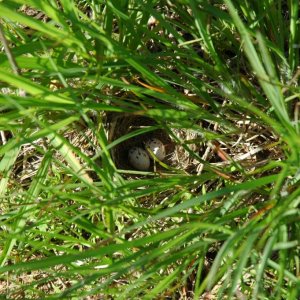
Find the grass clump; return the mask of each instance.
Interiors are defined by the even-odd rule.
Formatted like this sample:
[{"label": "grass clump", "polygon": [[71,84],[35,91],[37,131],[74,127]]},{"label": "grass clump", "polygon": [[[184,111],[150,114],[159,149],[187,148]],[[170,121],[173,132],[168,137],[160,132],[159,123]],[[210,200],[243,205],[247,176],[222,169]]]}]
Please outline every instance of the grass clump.
[{"label": "grass clump", "polygon": [[[205,1],[75,1],[11,1],[0,2],[1,33],[0,72],[1,103],[0,122],[1,137],[0,144],[0,236],[0,294],[9,298],[62,298],[161,299],[296,299],[300,296],[299,233],[299,162],[300,158],[299,117],[299,5],[297,1]],[[142,146],[148,137],[160,138],[166,146],[167,156],[163,161],[154,160],[149,171],[135,171],[126,160],[131,144]]]}]

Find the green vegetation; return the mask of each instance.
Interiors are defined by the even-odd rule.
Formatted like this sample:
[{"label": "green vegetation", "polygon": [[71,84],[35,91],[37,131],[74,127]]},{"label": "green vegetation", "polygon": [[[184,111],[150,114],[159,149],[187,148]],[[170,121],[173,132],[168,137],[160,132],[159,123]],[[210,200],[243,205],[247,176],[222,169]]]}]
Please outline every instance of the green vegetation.
[{"label": "green vegetation", "polygon": [[[176,1],[160,0],[5,0],[0,3],[1,48],[0,57],[0,213],[0,295],[11,299],[26,298],[93,299],[93,296],[111,299],[247,299],[298,299],[300,295],[300,208],[299,60],[299,0],[226,0],[222,1],[180,0]],[[155,167],[146,172],[123,167],[119,160],[126,160],[126,143],[156,132],[163,132],[169,139],[166,145],[168,160],[155,162]],[[153,120],[146,126],[139,126],[139,120]],[[132,121],[136,127],[127,131]]]}]

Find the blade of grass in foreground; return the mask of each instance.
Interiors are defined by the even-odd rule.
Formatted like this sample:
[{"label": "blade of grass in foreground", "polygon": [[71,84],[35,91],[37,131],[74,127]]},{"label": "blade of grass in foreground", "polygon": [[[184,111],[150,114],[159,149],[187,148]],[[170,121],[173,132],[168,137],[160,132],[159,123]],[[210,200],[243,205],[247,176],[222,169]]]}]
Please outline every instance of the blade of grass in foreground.
[{"label": "blade of grass in foreground", "polygon": [[[29,203],[35,202],[40,192],[42,185],[46,182],[48,170],[50,166],[52,159],[52,152],[50,151],[45,154],[44,158],[41,163],[40,167],[33,181],[30,186],[26,197],[23,202],[23,206],[21,207],[18,219],[15,220],[12,226],[13,232],[9,233],[12,235],[21,231],[25,225],[27,220],[30,216],[30,209],[35,205]],[[16,238],[8,238],[5,244],[4,248],[0,257],[0,265],[3,266],[7,260],[16,242]]]},{"label": "blade of grass in foreground", "polygon": [[24,90],[30,94],[36,96],[36,98],[40,98],[41,102],[45,101],[49,101],[51,103],[56,104],[54,103],[61,104],[67,104],[65,105],[71,104],[75,105],[75,104],[74,100],[69,99],[66,97],[61,95],[55,94],[54,95],[51,91],[46,88],[31,81],[23,77],[12,74],[7,72],[2,69],[0,69],[0,80],[1,80],[10,84],[20,89]]},{"label": "blade of grass in foreground", "polygon": [[[21,99],[13,96],[15,101],[27,108],[14,114],[16,105],[8,105],[9,113],[5,113],[9,126],[2,122],[2,130],[21,130],[21,134],[11,139],[0,151],[4,156],[6,151],[27,143],[36,148],[39,157],[45,152],[36,146],[36,139],[49,136],[53,144],[46,142],[43,146],[50,149],[56,148],[61,155],[52,158],[49,186],[41,188],[39,205],[25,212],[32,215],[40,206],[46,210],[40,219],[29,222],[15,237],[21,247],[14,248],[23,263],[3,267],[0,272],[12,271],[2,276],[18,281],[21,271],[54,272],[59,280],[71,282],[71,287],[58,287],[53,277],[27,283],[17,282],[18,288],[28,294],[40,293],[41,297],[48,297],[39,289],[44,283],[54,286],[50,293],[78,297],[82,295],[119,296],[138,298],[145,296],[165,297],[168,292],[178,294],[188,286],[192,286],[189,275],[195,258],[203,258],[198,277],[198,298],[202,296],[199,287],[210,267],[203,266],[213,251],[217,278],[223,279],[228,269],[236,268],[228,277],[221,292],[232,294],[244,272],[258,270],[258,262],[262,262],[261,280],[269,275],[269,269],[275,278],[265,283],[260,282],[259,292],[266,288],[276,289],[276,276],[284,279],[278,285],[284,295],[299,281],[296,276],[297,263],[292,260],[297,255],[295,242],[299,227],[289,228],[299,220],[297,194],[276,203],[267,213],[251,219],[252,210],[261,209],[279,196],[288,172],[296,172],[294,165],[298,165],[297,155],[290,159],[290,152],[297,153],[299,139],[289,124],[281,90],[283,74],[290,72],[283,53],[290,45],[276,46],[276,41],[288,42],[288,35],[279,36],[282,31],[268,33],[268,22],[275,31],[281,24],[297,26],[296,20],[290,20],[289,7],[269,1],[232,1],[241,11],[241,18],[231,19],[226,6],[210,1],[183,1],[173,4],[169,1],[104,1],[60,1],[59,5],[53,1],[15,0],[0,5],[12,13],[13,22],[6,24],[6,33],[18,59],[23,60],[24,78],[7,77],[1,82],[3,86],[26,87],[31,96]],[[276,157],[264,157],[274,163],[273,167],[251,168],[251,174],[224,169],[225,174],[238,175],[229,182],[210,171],[211,159],[206,160],[207,167],[199,177],[184,173],[177,175],[169,173],[136,173],[132,171],[116,180],[115,169],[109,153],[111,147],[131,136],[125,135],[109,145],[102,127],[83,120],[99,141],[88,143],[91,148],[101,149],[101,164],[94,163],[65,137],[64,133],[81,121],[85,113],[91,110],[102,115],[107,111],[121,112],[133,117],[139,113],[152,118],[166,130],[192,130],[202,137],[192,144],[200,143],[204,132],[204,141],[217,139],[231,146],[240,135],[241,150],[246,152],[245,138],[255,148],[257,139],[251,140],[253,131],[267,141],[270,137],[263,133],[278,130],[271,138],[279,141],[270,152]],[[280,253],[280,259],[269,260],[267,254],[262,261],[260,256],[268,244],[270,232],[264,228],[277,230],[283,224],[287,226],[286,233],[270,248]],[[192,151],[185,138],[175,138],[168,132],[173,141],[201,164],[201,151]],[[45,14],[48,21],[37,20],[18,10],[18,4],[24,4]],[[11,191],[5,190],[15,206],[23,196],[14,196],[15,186],[21,189],[21,195],[27,195],[28,185],[15,181]],[[57,76],[64,76],[65,87],[55,92],[43,89]],[[11,220],[21,218],[17,210],[5,211],[4,228]],[[237,28],[241,31],[239,20],[250,21],[241,35],[243,40],[248,39],[244,52]],[[220,90],[219,80],[226,77],[225,86],[235,82],[237,89],[229,89],[232,94]],[[140,86],[131,79],[137,75],[140,81],[165,92],[154,91]],[[90,183],[84,177],[82,166],[90,171],[96,182]],[[206,101],[194,101],[184,95],[185,90],[200,97]],[[268,19],[266,8],[272,8],[272,16],[281,15],[280,21]],[[159,22],[151,30],[147,24],[150,14]],[[25,64],[41,56],[41,66],[36,59],[28,72]],[[44,40],[45,48],[31,46],[40,39]],[[244,120],[251,123],[248,129],[239,131]],[[257,44],[253,39],[255,30],[262,32],[262,39],[257,35]],[[45,56],[52,58],[53,66],[45,65]],[[70,76],[66,75],[58,66],[70,68]],[[287,186],[286,193],[296,188],[297,182]],[[253,70],[264,89],[263,93],[253,75]],[[73,70],[75,61],[85,72]],[[28,35],[23,25],[31,27],[33,35]],[[12,236],[2,231],[3,241]],[[158,50],[148,49],[149,40]],[[242,292],[252,292],[241,283]],[[293,54],[290,63],[291,67],[297,61]],[[116,80],[125,77],[130,84]],[[293,16],[297,16],[298,7],[294,6]],[[256,245],[255,236],[260,233],[261,237]],[[110,227],[105,224],[107,215],[110,220]],[[258,155],[254,160],[259,163],[262,157]],[[0,102],[5,105],[5,97],[0,97]],[[110,209],[106,215],[101,208]],[[24,130],[24,124],[33,124]],[[59,121],[55,118],[58,109]],[[15,168],[19,164],[9,163]],[[279,170],[286,165],[285,172]],[[286,206],[295,208],[287,211]],[[225,257],[217,256],[220,251]],[[47,101],[40,100],[46,95]],[[45,241],[45,247],[39,247]],[[26,159],[19,159],[26,164]]]},{"label": "blade of grass in foreground", "polygon": [[43,33],[48,36],[49,36],[54,40],[65,45],[69,48],[73,48],[75,45],[82,50],[84,49],[83,43],[77,39],[74,35],[70,34],[64,30],[59,29],[49,23],[45,23],[28,16],[22,14],[15,11],[16,10],[11,8],[5,3],[0,3],[0,16],[4,18],[8,18],[12,21],[20,23],[28,26],[38,31]]},{"label": "blade of grass in foreground", "polygon": [[241,20],[235,8],[230,0],[225,0],[226,5],[227,4],[229,11],[242,38],[243,38],[245,51],[252,68],[256,75],[263,89],[274,108],[276,113],[283,124],[288,128],[292,130],[289,118],[284,101],[281,93],[278,93],[277,87],[272,83],[272,79],[268,76],[264,68],[256,50],[251,39],[251,37],[247,30],[247,29]]},{"label": "blade of grass in foreground", "polygon": [[299,64],[299,12],[299,1],[289,1],[290,3],[290,29],[289,50],[289,62],[292,73]]},{"label": "blade of grass in foreground", "polygon": [[143,247],[150,243],[154,243],[171,238],[172,238],[183,230],[182,228],[176,228],[165,232],[159,233],[155,235],[149,236],[135,240],[125,242],[121,244],[112,244],[108,246],[100,247],[96,249],[89,250],[81,252],[75,255],[65,255],[48,257],[48,258],[36,261],[19,263],[14,265],[6,266],[0,268],[0,273],[6,272],[11,270],[20,271],[32,270],[45,269],[52,267],[59,264],[67,264],[78,260],[112,254],[119,251],[123,251],[129,248],[139,247]]},{"label": "blade of grass in foreground", "polygon": [[84,168],[80,163],[72,151],[59,135],[50,134],[48,137],[50,141],[51,144],[59,151],[62,156],[68,163],[82,181],[88,184],[90,184],[94,181],[89,177]]},{"label": "blade of grass in foreground", "polygon": [[[234,191],[243,190],[252,190],[275,181],[277,176],[273,175],[248,182],[236,185],[197,197],[193,198],[173,207],[161,212],[154,216],[136,224],[124,229],[120,234],[123,234],[132,230],[166,217],[171,216],[175,213],[188,208],[199,205],[205,202],[230,193]],[[51,257],[37,261],[7,266],[0,268],[0,273],[12,270],[23,270],[48,268],[58,264],[70,262],[86,258],[112,253],[127,247],[136,247],[145,243],[149,238],[149,242],[154,242],[154,236],[150,236],[141,240],[135,240],[119,245],[112,245],[94,250],[90,250],[80,253],[77,255],[64,255],[57,257]]]},{"label": "blade of grass in foreground", "polygon": [[252,295],[254,299],[257,298],[263,281],[263,276],[267,262],[270,256],[270,254],[273,250],[274,243],[276,242],[278,232],[276,230],[272,235],[267,242],[263,252],[259,263],[256,272],[256,279],[254,288],[253,293]]},{"label": "blade of grass in foreground", "polygon": [[7,190],[7,186],[13,167],[18,156],[20,151],[20,147],[14,147],[5,153],[0,163],[0,174],[1,178],[0,183],[0,199],[3,198]]}]

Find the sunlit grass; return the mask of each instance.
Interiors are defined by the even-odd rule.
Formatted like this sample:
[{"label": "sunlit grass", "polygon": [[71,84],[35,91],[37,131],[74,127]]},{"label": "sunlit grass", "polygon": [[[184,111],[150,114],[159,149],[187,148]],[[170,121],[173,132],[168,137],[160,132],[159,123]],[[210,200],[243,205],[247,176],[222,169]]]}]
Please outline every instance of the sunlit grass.
[{"label": "sunlit grass", "polygon": [[[298,88],[299,66],[299,5],[297,1],[221,1],[215,4],[205,1],[130,1],[29,1],[16,0],[0,2],[0,23],[8,49],[1,48],[0,59],[0,110],[0,213],[0,263],[0,294],[12,298],[22,294],[24,298],[110,296],[117,299],[200,299],[209,295],[217,299],[296,299],[300,296],[299,227],[299,172],[300,154]],[[168,161],[156,162],[156,167],[148,172],[120,168],[112,152],[129,139],[140,137],[160,129],[170,137]],[[118,121],[123,118],[150,118],[154,124],[134,129],[120,136],[111,136],[113,132],[122,132]]]}]

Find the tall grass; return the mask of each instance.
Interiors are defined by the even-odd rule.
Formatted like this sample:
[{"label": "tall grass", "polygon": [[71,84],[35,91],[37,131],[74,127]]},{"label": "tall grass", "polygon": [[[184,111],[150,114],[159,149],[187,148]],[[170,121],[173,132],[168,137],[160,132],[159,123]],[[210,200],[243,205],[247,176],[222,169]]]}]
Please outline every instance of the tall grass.
[{"label": "tall grass", "polygon": [[[300,158],[299,115],[299,4],[297,0],[283,1],[262,0],[258,1],[166,1],[124,0],[120,1],[30,0],[11,0],[0,2],[2,41],[9,49],[1,48],[0,61],[1,112],[0,181],[0,236],[0,293],[8,298],[87,298],[97,297],[123,299],[203,299],[207,297],[234,299],[296,299],[300,296],[299,175]],[[183,147],[190,158],[191,167],[187,169],[162,165],[163,172],[141,172],[117,168],[110,152],[118,144],[131,137],[158,128],[169,133],[174,143]],[[107,134],[110,113],[116,116],[142,116],[152,118],[157,125],[131,133],[111,142]],[[181,132],[193,132],[195,138],[188,140],[174,134],[174,129]]]}]

